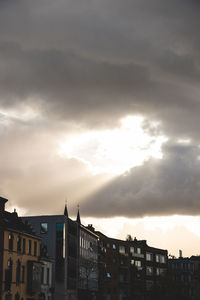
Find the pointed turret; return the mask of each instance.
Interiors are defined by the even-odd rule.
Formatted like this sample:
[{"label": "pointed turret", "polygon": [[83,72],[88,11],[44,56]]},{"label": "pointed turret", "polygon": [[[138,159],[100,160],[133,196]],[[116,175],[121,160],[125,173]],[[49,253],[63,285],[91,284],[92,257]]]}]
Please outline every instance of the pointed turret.
[{"label": "pointed turret", "polygon": [[67,218],[68,216],[68,211],[66,203],[65,205],[64,214]]},{"label": "pointed turret", "polygon": [[78,205],[78,209],[76,222],[80,224],[81,224],[80,216],[79,207]]}]

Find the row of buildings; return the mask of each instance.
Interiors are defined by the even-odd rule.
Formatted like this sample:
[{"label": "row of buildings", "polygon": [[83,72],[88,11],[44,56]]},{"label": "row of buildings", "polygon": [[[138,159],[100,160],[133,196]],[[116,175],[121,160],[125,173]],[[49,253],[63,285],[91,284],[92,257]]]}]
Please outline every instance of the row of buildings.
[{"label": "row of buildings", "polygon": [[[62,215],[35,216],[19,218],[16,212],[10,213],[5,210],[6,199],[0,197],[0,300],[158,300],[169,300],[178,299],[194,300],[199,299],[200,271],[200,267],[200,261],[198,257],[193,257],[193,262],[189,259],[187,268],[183,258],[177,259],[168,259],[167,250],[150,247],[145,240],[139,240],[130,238],[125,241],[108,237],[95,229],[92,225],[82,226],[78,210],[76,221],[69,218],[66,205]],[[184,272],[181,268],[184,265]]]}]

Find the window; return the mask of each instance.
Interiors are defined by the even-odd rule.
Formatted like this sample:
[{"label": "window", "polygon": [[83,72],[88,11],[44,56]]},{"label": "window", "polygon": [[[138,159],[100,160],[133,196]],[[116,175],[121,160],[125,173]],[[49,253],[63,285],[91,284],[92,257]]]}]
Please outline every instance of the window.
[{"label": "window", "polygon": [[137,248],[137,254],[141,254],[141,248]]},{"label": "window", "polygon": [[165,275],[166,271],[166,269],[162,268],[156,268],[156,274],[157,276],[161,276]]},{"label": "window", "polygon": [[47,269],[47,285],[49,285],[49,278],[50,272],[48,271],[50,271],[48,267]]},{"label": "window", "polygon": [[134,247],[130,247],[130,253],[134,253]]},{"label": "window", "polygon": [[156,262],[159,263],[166,263],[166,257],[163,255],[156,254]]},{"label": "window", "polygon": [[21,264],[19,260],[17,261],[16,274],[16,285],[19,285],[20,283],[21,268]]},{"label": "window", "polygon": [[149,261],[153,261],[153,254],[151,253],[146,253],[146,260]]},{"label": "window", "polygon": [[107,244],[107,248],[110,248],[110,244],[108,242]]},{"label": "window", "polygon": [[18,235],[17,240],[17,251],[20,252],[21,252],[21,239],[20,235]]},{"label": "window", "polygon": [[147,266],[146,269],[146,275],[151,276],[153,275],[153,267],[151,267]]},{"label": "window", "polygon": [[122,274],[120,274],[120,282],[124,282],[124,275]]},{"label": "window", "polygon": [[28,254],[31,255],[32,253],[32,241],[30,239],[28,242]]},{"label": "window", "polygon": [[160,261],[160,255],[156,254],[156,262],[159,263]]},{"label": "window", "polygon": [[135,261],[135,265],[137,268],[141,268],[141,264],[142,266],[141,261],[137,260]]},{"label": "window", "polygon": [[12,268],[12,259],[10,257],[7,264],[8,265],[8,269]]},{"label": "window", "polygon": [[113,245],[113,249],[116,249],[116,245],[114,243]]},{"label": "window", "polygon": [[12,278],[12,269],[13,263],[11,258],[9,258],[7,264],[8,268],[9,269],[5,270],[5,289],[6,291],[10,290],[11,286]]},{"label": "window", "polygon": [[111,274],[109,272],[106,274],[107,278],[111,278]]},{"label": "window", "polygon": [[134,265],[135,262],[132,258],[131,261],[131,265]]},{"label": "window", "polygon": [[48,232],[48,223],[41,223],[40,226],[40,233],[45,234]]},{"label": "window", "polygon": [[160,268],[156,268],[156,275],[159,276],[160,274]]},{"label": "window", "polygon": [[37,243],[38,242],[34,241],[34,256],[37,256]]},{"label": "window", "polygon": [[12,233],[10,233],[8,237],[8,241],[9,239],[8,244],[9,244],[8,247],[9,245],[9,250],[12,251],[13,251],[13,243],[14,237]]},{"label": "window", "polygon": [[41,272],[41,284],[44,284],[44,267],[42,267]]},{"label": "window", "polygon": [[22,266],[22,273],[21,271],[22,274],[21,279],[22,283],[24,283],[25,273],[25,268],[26,267]]},{"label": "window", "polygon": [[125,254],[125,247],[123,246],[119,246],[119,253],[124,254]]},{"label": "window", "polygon": [[166,259],[164,255],[160,255],[160,263],[166,263]]},{"label": "window", "polygon": [[26,251],[26,239],[23,238],[23,252],[25,255]]}]

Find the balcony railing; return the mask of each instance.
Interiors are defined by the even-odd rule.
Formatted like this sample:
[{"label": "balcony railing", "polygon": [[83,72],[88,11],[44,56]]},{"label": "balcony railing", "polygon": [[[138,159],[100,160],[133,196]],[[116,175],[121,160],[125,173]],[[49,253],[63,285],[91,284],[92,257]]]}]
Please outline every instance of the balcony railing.
[{"label": "balcony railing", "polygon": [[144,258],[144,254],[132,253],[131,252],[132,256],[132,257],[143,258]]}]

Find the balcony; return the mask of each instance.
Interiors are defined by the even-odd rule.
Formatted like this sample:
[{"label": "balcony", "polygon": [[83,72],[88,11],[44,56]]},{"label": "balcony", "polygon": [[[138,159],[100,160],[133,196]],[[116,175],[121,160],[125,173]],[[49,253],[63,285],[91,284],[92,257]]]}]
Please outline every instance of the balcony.
[{"label": "balcony", "polygon": [[140,254],[133,252],[135,253],[131,253],[132,257],[140,258],[144,258],[144,254]]}]

